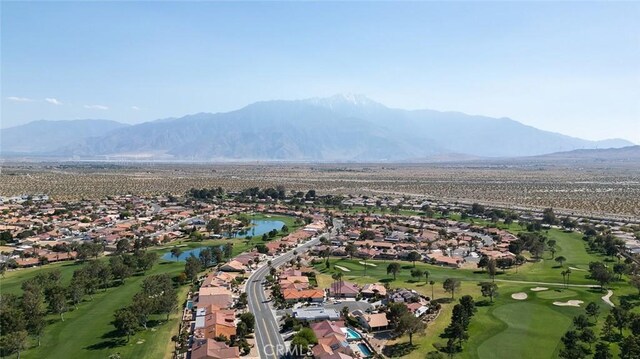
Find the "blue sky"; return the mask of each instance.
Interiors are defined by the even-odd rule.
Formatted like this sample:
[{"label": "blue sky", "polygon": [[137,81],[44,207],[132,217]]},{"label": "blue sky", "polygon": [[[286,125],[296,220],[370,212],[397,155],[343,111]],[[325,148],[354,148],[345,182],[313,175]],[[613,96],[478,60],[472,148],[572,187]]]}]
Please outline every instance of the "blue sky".
[{"label": "blue sky", "polygon": [[229,111],[258,100],[303,98],[346,93],[360,93],[389,106],[410,109],[427,108],[511,118],[539,128],[591,139],[618,137],[640,142],[640,3],[409,3],[191,2],[187,3],[159,2],[1,2],[2,128],[40,119],[102,118],[133,123],[200,112]]}]

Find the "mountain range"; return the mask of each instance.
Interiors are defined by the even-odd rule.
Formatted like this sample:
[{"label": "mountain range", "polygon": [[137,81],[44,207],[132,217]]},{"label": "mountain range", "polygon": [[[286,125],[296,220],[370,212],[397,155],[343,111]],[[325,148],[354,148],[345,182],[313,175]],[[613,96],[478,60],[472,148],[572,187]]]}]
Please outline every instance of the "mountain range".
[{"label": "mountain range", "polygon": [[407,110],[390,108],[363,96],[355,95],[337,95],[332,97],[301,100],[257,102],[237,110],[223,113],[202,113],[129,125],[103,120],[39,121],[1,130],[0,135],[2,156],[44,156],[65,159],[129,159],[191,161],[411,161],[419,162],[440,159],[467,159],[493,157],[514,157],[533,156],[580,149],[616,148],[634,145],[629,141],[618,139],[591,141],[537,129],[507,118],[496,118],[430,110]]}]

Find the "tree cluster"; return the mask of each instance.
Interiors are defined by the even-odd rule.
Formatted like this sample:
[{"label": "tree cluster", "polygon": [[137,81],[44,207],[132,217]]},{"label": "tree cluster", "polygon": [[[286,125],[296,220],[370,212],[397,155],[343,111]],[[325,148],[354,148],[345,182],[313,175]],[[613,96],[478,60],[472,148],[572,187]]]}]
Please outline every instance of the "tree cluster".
[{"label": "tree cluster", "polygon": [[461,297],[458,304],[453,307],[452,315],[450,324],[444,331],[443,336],[448,339],[444,351],[450,354],[456,353],[462,351],[463,343],[469,338],[468,329],[471,319],[477,310],[473,299],[470,295],[466,295]]},{"label": "tree cluster", "polygon": [[394,334],[398,336],[405,335],[405,334],[409,335],[409,344],[413,346],[413,335],[424,332],[426,328],[425,323],[411,312],[409,310],[405,303],[391,303],[387,309],[387,318],[392,324],[394,328]]},{"label": "tree cluster", "polygon": [[220,198],[224,197],[225,193],[224,189],[220,187],[214,188],[208,189],[204,188],[200,189],[192,188],[187,193],[190,197],[201,200],[208,200],[216,198]]},{"label": "tree cluster", "polygon": [[114,315],[113,325],[120,334],[127,336],[127,342],[131,336],[143,328],[147,330],[147,324],[151,315],[156,314],[165,314],[168,321],[169,315],[173,310],[177,308],[177,292],[169,275],[167,274],[148,276],[143,282],[140,291],[134,295],[132,303],[128,306],[117,310]]}]

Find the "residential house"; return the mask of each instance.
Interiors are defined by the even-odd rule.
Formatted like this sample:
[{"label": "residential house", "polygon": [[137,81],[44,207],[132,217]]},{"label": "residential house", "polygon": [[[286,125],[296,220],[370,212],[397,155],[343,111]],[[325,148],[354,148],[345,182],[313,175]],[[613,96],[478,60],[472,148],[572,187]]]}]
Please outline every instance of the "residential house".
[{"label": "residential house", "polygon": [[334,321],[340,319],[341,315],[337,310],[333,309],[328,309],[321,307],[310,307],[308,308],[301,308],[293,310],[293,316],[301,321],[312,322],[316,322],[326,320]]},{"label": "residential house", "polygon": [[314,332],[318,340],[318,344],[311,349],[315,358],[325,358],[338,353],[351,356],[353,352],[349,345],[345,334],[346,330],[343,321],[334,321],[325,320],[313,323],[309,326]]},{"label": "residential house", "polygon": [[352,314],[358,321],[361,326],[368,331],[372,332],[376,331],[385,330],[389,328],[389,322],[386,316],[386,313],[378,313],[368,314],[363,312],[359,310],[355,310]]},{"label": "residential house", "polygon": [[236,335],[235,312],[232,310],[225,310],[219,309],[205,315],[204,320],[204,327],[200,332],[202,338],[212,339],[218,337],[223,336],[229,339]]},{"label": "residential house", "polygon": [[212,305],[214,305],[220,308],[228,308],[232,307],[233,303],[233,299],[232,292],[228,289],[224,287],[201,287],[198,292],[197,307],[200,308]]},{"label": "residential house", "polygon": [[332,284],[329,289],[329,296],[337,298],[355,298],[359,294],[360,290],[357,285],[346,281],[341,280]]},{"label": "residential house", "polygon": [[324,291],[320,289],[304,289],[289,288],[282,290],[283,298],[289,303],[301,301],[307,301],[316,302],[320,303],[324,301]]},{"label": "residential house", "polygon": [[374,297],[377,295],[383,297],[387,296],[387,291],[383,284],[379,283],[373,283],[369,284],[365,284],[362,289],[361,292],[363,296],[363,297],[367,298]]},{"label": "residential house", "polygon": [[238,347],[230,347],[223,342],[218,342],[212,339],[208,339],[199,344],[195,345],[191,353],[190,359],[239,359],[240,355]]},{"label": "residential house", "polygon": [[243,272],[247,270],[248,269],[246,265],[240,262],[235,260],[231,260],[218,268],[222,271],[227,272]]}]

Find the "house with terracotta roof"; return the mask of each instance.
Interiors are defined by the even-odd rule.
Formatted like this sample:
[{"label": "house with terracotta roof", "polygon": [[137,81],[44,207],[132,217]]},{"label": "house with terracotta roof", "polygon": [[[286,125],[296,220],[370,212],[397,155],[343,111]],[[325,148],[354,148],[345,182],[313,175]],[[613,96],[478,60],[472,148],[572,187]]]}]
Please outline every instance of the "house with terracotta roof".
[{"label": "house with terracotta roof", "polygon": [[386,296],[387,292],[387,291],[383,284],[379,283],[370,283],[364,285],[361,291],[363,297],[367,298],[374,297],[378,295],[382,297]]},{"label": "house with terracotta roof", "polygon": [[273,240],[275,241],[270,241],[266,243],[265,244],[268,250],[268,255],[273,255],[282,252],[287,246],[287,244],[279,240]]},{"label": "house with terracotta roof", "polygon": [[324,291],[320,289],[301,289],[290,288],[282,290],[282,293],[285,300],[290,303],[301,301],[322,302],[324,301]]},{"label": "house with terracotta roof", "polygon": [[337,281],[339,282],[332,283],[329,289],[329,296],[337,298],[356,298],[360,291],[356,284],[345,281]]},{"label": "house with terracotta roof", "polygon": [[386,316],[386,313],[378,313],[368,314],[358,310],[351,313],[358,321],[361,326],[365,329],[371,332],[375,331],[386,330],[389,326],[389,322]]},{"label": "house with terracotta roof", "polygon": [[232,310],[227,310],[219,309],[205,315],[204,320],[204,327],[197,331],[200,335],[196,335],[203,338],[212,339],[218,337],[223,336],[229,339],[236,335],[235,312]]},{"label": "house with terracotta roof", "polygon": [[230,347],[223,342],[218,342],[212,339],[208,339],[199,344],[195,345],[191,353],[190,359],[240,359],[240,353],[238,347]]},{"label": "house with terracotta roof", "polygon": [[233,261],[236,261],[241,263],[246,266],[250,266],[250,265],[255,263],[256,259],[260,259],[260,254],[256,252],[251,252],[247,253],[244,253],[239,255],[234,258],[233,257]]},{"label": "house with terracotta roof", "polygon": [[35,266],[39,264],[39,259],[37,258],[17,258],[16,260],[15,258],[16,264],[20,267],[30,267]]},{"label": "house with terracotta roof", "polygon": [[429,261],[433,264],[444,266],[447,266],[455,268],[459,268],[461,264],[465,262],[464,258],[455,256],[453,257],[449,256],[445,256],[440,253],[434,252],[427,256]]},{"label": "house with terracotta roof", "polygon": [[230,308],[233,304],[233,299],[232,292],[228,289],[224,287],[201,287],[198,293],[198,297],[196,305],[200,308],[205,307],[210,305],[214,305],[220,308]]},{"label": "house with terracotta roof", "polygon": [[213,272],[209,273],[202,283],[201,287],[224,287],[228,289],[231,289],[231,284],[238,274],[231,272],[225,272],[219,271],[221,272]]},{"label": "house with terracotta roof", "polygon": [[304,276],[282,276],[282,274],[279,278],[279,282],[281,289],[295,289],[299,290],[308,289],[310,285],[308,277]]},{"label": "house with terracotta roof", "polygon": [[235,260],[231,260],[220,267],[220,270],[226,272],[242,272],[248,270],[247,266],[240,262]]},{"label": "house with terracotta roof", "polygon": [[334,321],[324,320],[322,321],[310,324],[310,327],[314,332],[318,340],[318,344],[311,349],[315,358],[325,358],[338,353],[350,356],[354,354],[350,347],[345,334],[346,329],[343,321]]}]

